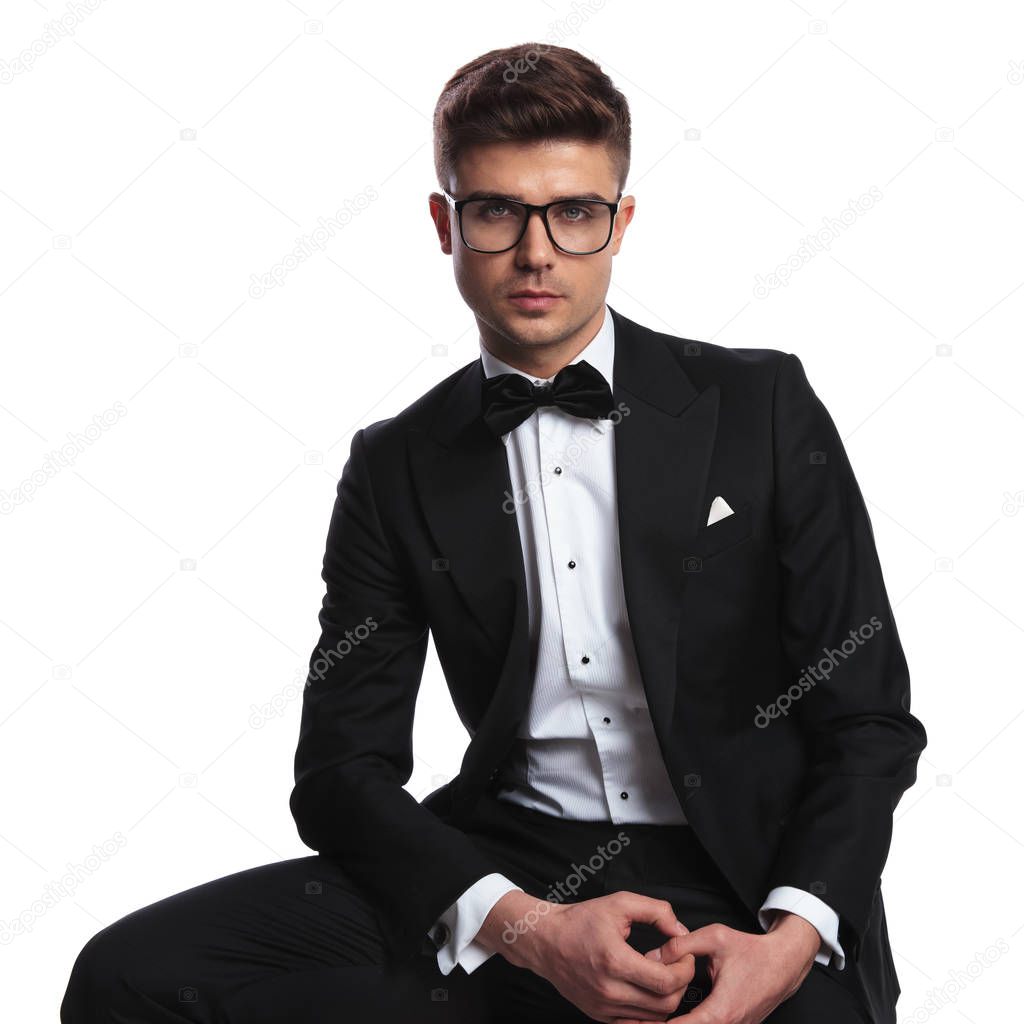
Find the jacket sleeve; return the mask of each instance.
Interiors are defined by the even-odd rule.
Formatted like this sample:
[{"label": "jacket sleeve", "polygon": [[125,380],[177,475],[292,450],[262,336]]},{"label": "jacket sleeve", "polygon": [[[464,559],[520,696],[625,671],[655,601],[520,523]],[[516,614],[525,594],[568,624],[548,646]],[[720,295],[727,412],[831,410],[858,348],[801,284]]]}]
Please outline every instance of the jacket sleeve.
[{"label": "jacket sleeve", "polygon": [[773,402],[774,522],[781,589],[780,633],[790,678],[796,686],[774,703],[778,711],[797,721],[806,743],[807,767],[803,790],[784,830],[767,887],[792,886],[818,895],[840,914],[842,944],[848,958],[857,959],[890,845],[893,813],[904,791],[915,782],[918,757],[928,741],[922,724],[910,713],[909,673],[883,580],[868,512],[835,425],[808,382],[801,361],[791,353],[779,361]]},{"label": "jacket sleeve", "polygon": [[428,640],[427,617],[412,583],[403,572],[386,536],[375,504],[363,428],[356,432],[341,476],[327,536],[322,575],[327,588],[319,615],[321,637],[311,656],[304,692],[289,806],[302,841],[319,853],[335,857],[391,926],[383,930],[392,955],[401,958],[418,952],[432,924],[472,883],[498,869],[462,831],[446,823],[403,788],[413,772],[412,725]]}]

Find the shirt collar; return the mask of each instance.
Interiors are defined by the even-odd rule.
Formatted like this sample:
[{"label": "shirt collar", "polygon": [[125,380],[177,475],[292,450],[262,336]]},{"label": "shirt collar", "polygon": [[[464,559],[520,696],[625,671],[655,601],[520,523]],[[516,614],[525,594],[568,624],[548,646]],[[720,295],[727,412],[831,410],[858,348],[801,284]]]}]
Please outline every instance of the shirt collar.
[{"label": "shirt collar", "polygon": [[[609,388],[613,387],[612,373],[614,361],[614,323],[606,303],[603,322],[596,335],[569,363],[575,363],[584,359],[598,370],[608,382]],[[526,377],[532,381],[552,381],[553,377],[537,378],[504,362],[488,350],[479,337],[480,356],[485,377],[489,378],[499,373],[512,372]],[[507,431],[502,437],[502,441],[507,445],[509,434]]]}]

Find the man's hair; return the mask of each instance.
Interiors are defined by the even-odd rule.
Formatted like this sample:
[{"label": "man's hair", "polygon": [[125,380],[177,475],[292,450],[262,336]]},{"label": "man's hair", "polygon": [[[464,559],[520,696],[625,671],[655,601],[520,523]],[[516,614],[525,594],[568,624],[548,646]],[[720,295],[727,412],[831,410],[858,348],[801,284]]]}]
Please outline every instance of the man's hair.
[{"label": "man's hair", "polygon": [[449,190],[460,152],[473,145],[509,141],[568,140],[606,143],[620,190],[624,189],[630,163],[631,125],[628,101],[596,63],[572,49],[547,44],[526,43],[489,51],[459,68],[445,85],[436,103],[433,120],[435,168],[441,188]]}]

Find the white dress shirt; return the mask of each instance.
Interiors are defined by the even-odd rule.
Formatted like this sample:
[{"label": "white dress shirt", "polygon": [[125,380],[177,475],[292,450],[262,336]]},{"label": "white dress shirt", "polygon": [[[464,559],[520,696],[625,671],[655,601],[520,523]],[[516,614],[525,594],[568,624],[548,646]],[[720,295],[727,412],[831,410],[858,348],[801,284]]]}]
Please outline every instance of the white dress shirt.
[{"label": "white dress shirt", "polygon": [[[628,623],[621,573],[612,421],[583,419],[551,405],[541,407],[512,431],[503,435],[513,491],[505,500],[509,515],[514,504],[521,538],[527,588],[531,650],[537,651],[530,702],[499,782],[498,797],[562,818],[629,824],[682,824],[687,822],[668,775],[653,728]],[[507,892],[521,888],[501,873],[492,873],[475,882],[439,918],[430,933],[436,940],[448,933],[436,954],[439,968],[446,976],[458,962],[469,974],[493,954],[474,939],[490,909]],[[823,940],[816,961],[843,969],[846,960],[838,939],[838,914],[817,896],[789,885],[773,888],[757,913],[760,926],[767,931],[774,910],[794,911],[814,925]],[[571,362],[586,359],[613,386],[614,323],[606,305],[604,320],[597,334]],[[537,383],[554,378],[534,378],[491,354],[479,339],[484,375],[516,372]]]}]

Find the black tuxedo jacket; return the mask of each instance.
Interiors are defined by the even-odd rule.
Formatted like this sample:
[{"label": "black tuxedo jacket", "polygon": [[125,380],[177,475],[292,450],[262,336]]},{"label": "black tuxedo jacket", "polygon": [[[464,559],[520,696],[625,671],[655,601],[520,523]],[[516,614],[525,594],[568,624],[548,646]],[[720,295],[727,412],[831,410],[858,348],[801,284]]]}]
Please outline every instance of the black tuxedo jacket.
[{"label": "black tuxedo jacket", "polygon": [[[614,428],[621,561],[628,616],[653,724],[671,780],[693,830],[752,913],[776,884],[813,891],[838,913],[847,969],[828,973],[856,991],[878,1021],[891,1020],[898,987],[888,942],[880,885],[896,804],[913,781],[927,733],[911,712],[908,671],[880,569],[869,517],[835,425],[793,354],[691,342],[645,328],[611,309],[615,330],[613,397],[623,417]],[[439,915],[474,881],[497,868],[462,830],[511,745],[531,688],[524,568],[506,450],[481,419],[482,364],[478,358],[445,379],[400,413],[356,431],[339,483],[322,566],[326,591],[304,696],[290,807],[304,843],[338,859],[382,910],[394,955],[413,953]],[[458,716],[471,736],[458,776],[419,803],[404,787],[412,772],[412,723],[430,629]],[[714,496],[724,496],[734,514],[706,526]]]}]

